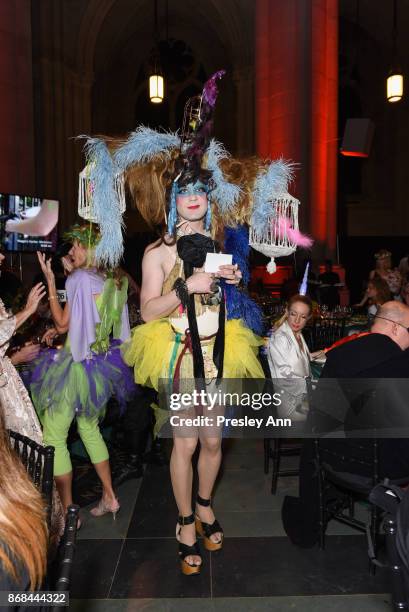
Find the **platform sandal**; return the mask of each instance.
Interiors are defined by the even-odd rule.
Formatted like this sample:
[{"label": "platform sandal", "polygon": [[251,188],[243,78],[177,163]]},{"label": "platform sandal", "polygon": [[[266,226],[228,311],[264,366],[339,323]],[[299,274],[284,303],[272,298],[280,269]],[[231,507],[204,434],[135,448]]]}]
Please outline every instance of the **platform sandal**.
[{"label": "platform sandal", "polygon": [[[223,545],[223,530],[218,521],[215,518],[214,523],[210,524],[203,522],[196,514],[195,519],[195,525],[197,533],[203,537],[204,545],[207,551],[216,551],[221,549]],[[211,505],[211,499],[204,499],[197,495],[197,504],[202,506],[207,507]],[[211,538],[211,536],[216,533],[222,533],[221,538],[219,542],[214,542]]]},{"label": "platform sandal", "polygon": [[199,565],[191,564],[186,561],[186,558],[190,556],[197,556],[201,558],[201,552],[197,541],[192,545],[187,545],[181,542],[180,541],[180,534],[182,526],[194,523],[195,517],[193,513],[189,516],[179,516],[176,531],[176,538],[179,543],[179,550],[178,552],[181,564],[181,570],[184,575],[192,575],[199,574],[201,570],[201,562]]}]

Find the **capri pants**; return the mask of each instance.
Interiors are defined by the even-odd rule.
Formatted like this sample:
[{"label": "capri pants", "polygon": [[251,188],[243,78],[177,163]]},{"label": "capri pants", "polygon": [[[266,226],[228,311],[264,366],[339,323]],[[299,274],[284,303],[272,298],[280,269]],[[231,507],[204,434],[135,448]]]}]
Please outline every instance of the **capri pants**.
[{"label": "capri pants", "polygon": [[84,415],[73,417],[72,410],[68,405],[57,409],[51,413],[47,411],[41,415],[41,420],[43,427],[43,442],[44,446],[50,445],[55,447],[54,472],[54,476],[60,476],[68,473],[72,471],[72,466],[69,453],[67,446],[67,440],[69,429],[74,418],[76,418],[78,431],[80,437],[88,453],[93,464],[101,463],[109,458],[108,450],[100,431],[98,423],[99,416],[88,417]]}]

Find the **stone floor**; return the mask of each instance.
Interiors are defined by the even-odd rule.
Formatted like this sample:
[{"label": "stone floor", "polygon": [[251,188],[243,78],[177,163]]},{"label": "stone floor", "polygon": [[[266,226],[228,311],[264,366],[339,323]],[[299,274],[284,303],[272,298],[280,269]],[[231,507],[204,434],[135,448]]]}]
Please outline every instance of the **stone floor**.
[{"label": "stone floor", "polygon": [[316,612],[386,612],[390,609],[387,582],[381,570],[373,577],[369,575],[365,536],[335,522],[329,525],[326,550],[296,548],[286,537],[281,524],[281,505],[285,494],[297,494],[297,478],[280,479],[276,496],[270,494],[270,476],[263,473],[263,440],[229,440],[224,456],[222,473],[214,497],[214,506],[218,519],[224,527],[226,538],[223,550],[216,553],[206,553],[203,558],[204,566],[200,575],[188,578],[180,574],[174,535],[177,512],[170,485],[168,467],[149,466],[142,480],[126,482],[117,492],[122,506],[115,522],[110,515],[95,519],[84,508],[81,512],[84,525],[79,533],[72,583],[70,609],[77,612],[122,611],[142,610],[148,612],[221,611],[230,608],[238,612],[262,611],[283,612],[291,611]]}]

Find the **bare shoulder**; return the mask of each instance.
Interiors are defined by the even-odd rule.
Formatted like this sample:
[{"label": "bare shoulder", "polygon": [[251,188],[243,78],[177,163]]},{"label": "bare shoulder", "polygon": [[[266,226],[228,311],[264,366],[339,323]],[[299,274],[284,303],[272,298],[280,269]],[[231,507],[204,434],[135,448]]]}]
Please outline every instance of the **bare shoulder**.
[{"label": "bare shoulder", "polygon": [[144,253],[144,260],[157,263],[161,263],[166,262],[176,256],[176,245],[169,245],[165,243],[159,239],[153,243],[147,246]]},{"label": "bare shoulder", "polygon": [[158,239],[152,243],[149,244],[145,249],[144,253],[144,257],[152,252],[153,256],[156,252],[157,253],[161,246],[161,239]]}]

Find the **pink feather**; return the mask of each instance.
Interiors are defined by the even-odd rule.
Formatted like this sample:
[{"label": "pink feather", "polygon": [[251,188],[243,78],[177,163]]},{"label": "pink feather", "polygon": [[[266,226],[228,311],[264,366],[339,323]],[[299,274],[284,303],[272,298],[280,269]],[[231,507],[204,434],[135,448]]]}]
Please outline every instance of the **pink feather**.
[{"label": "pink feather", "polygon": [[304,234],[298,230],[292,229],[294,228],[289,228],[287,233],[291,241],[295,243],[298,246],[305,248],[311,248],[314,242],[312,238],[305,234]]},{"label": "pink feather", "polygon": [[289,219],[281,217],[278,220],[279,234],[280,232],[281,236],[286,234],[290,241],[300,247],[307,248],[311,248],[314,242],[312,238],[296,229],[292,228]]}]

